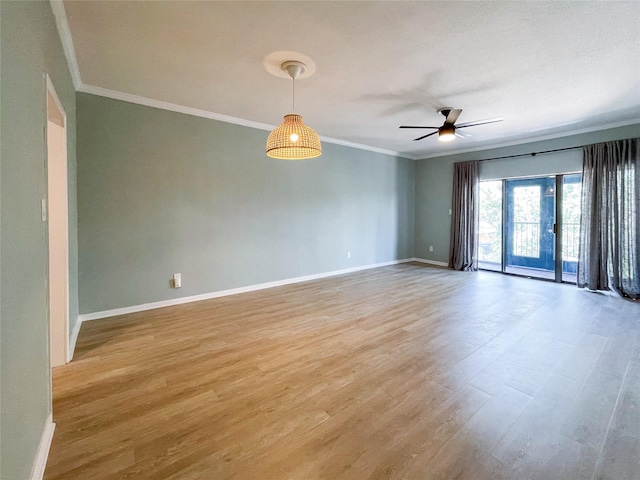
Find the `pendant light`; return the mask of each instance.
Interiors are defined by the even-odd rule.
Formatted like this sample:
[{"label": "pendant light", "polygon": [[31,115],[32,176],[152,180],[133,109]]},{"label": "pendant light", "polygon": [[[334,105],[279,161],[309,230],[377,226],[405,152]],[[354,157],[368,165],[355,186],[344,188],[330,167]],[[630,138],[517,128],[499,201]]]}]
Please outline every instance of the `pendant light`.
[{"label": "pendant light", "polygon": [[[317,133],[312,129],[304,124],[300,115],[293,113],[284,116],[284,120],[282,124],[270,133],[267,140],[266,147],[266,153],[269,157],[286,160],[297,160],[314,158],[320,156],[322,152],[321,144]],[[306,70],[306,66],[302,63],[297,61],[286,61],[280,67],[289,74],[293,81],[292,100],[293,111],[295,111],[295,79]]]}]

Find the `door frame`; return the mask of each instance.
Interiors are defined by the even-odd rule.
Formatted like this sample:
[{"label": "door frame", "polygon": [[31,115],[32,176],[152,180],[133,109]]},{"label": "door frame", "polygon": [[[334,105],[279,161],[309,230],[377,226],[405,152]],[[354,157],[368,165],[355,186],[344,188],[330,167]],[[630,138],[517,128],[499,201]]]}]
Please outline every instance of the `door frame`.
[{"label": "door frame", "polygon": [[581,175],[581,171],[569,171],[569,172],[497,179],[488,179],[483,181],[501,181],[501,217],[500,234],[501,242],[500,269],[498,270],[491,268],[481,268],[479,269],[510,275],[529,277],[528,275],[505,271],[508,265],[507,258],[508,240],[507,229],[507,182],[515,180],[533,180],[543,178],[554,178],[553,182],[549,182],[555,187],[555,201],[554,220],[551,225],[553,229],[555,238],[553,244],[554,247],[553,278],[547,278],[543,276],[530,277],[545,281],[549,281],[561,283],[576,283],[571,281],[562,279],[564,274],[563,269],[565,262],[563,248],[563,223],[565,219],[563,217],[563,190],[565,178],[569,176],[574,176]]},{"label": "door frame", "polygon": [[[505,267],[510,266],[541,269],[547,271],[553,271],[558,250],[555,245],[554,230],[556,219],[556,213],[555,204],[557,176],[542,176],[514,179],[507,179],[504,184],[506,191],[505,197],[506,203],[506,214],[503,221],[506,240],[505,261]],[[515,212],[514,195],[516,188],[525,186],[540,187],[539,205],[540,209],[538,243],[539,257],[529,257],[515,255],[512,250],[514,245],[515,227],[514,216]],[[554,259],[544,258],[545,253],[552,251]],[[546,190],[550,190],[550,194],[546,194]]]},{"label": "door frame", "polygon": [[[49,75],[45,73],[46,81],[44,136],[45,140],[45,175],[46,199],[43,206],[43,216],[46,220],[47,258],[47,314],[49,326],[49,359],[52,367],[70,362],[69,333],[69,322],[70,318],[69,305],[69,235],[68,227],[69,223],[68,204],[68,145],[67,116]],[[59,182],[54,186],[64,199],[62,203],[57,205],[57,214],[62,216],[63,233],[59,245],[52,244],[51,233],[51,186],[52,176]],[[58,124],[60,120],[62,124],[63,134],[62,151],[59,157],[62,164],[55,166],[62,170],[62,175],[51,176],[53,166],[52,162],[55,157],[51,155],[49,141],[50,122]],[[51,307],[54,300],[52,296],[52,286],[56,282],[63,287],[63,293],[57,293],[57,300],[63,302],[64,308],[63,332],[59,332],[54,328]],[[57,249],[55,254],[63,256],[65,267],[61,271],[63,279],[52,279],[51,262],[53,248]],[[53,357],[54,345],[58,350],[62,349],[63,355],[62,363],[53,364]],[[56,111],[52,111],[53,107]]]}]

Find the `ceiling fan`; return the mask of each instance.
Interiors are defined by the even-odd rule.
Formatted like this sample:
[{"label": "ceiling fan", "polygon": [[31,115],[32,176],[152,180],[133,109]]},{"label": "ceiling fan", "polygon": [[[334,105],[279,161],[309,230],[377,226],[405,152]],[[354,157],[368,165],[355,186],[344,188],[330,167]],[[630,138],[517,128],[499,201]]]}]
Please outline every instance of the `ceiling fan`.
[{"label": "ceiling fan", "polygon": [[459,129],[475,126],[499,122],[503,121],[503,117],[499,117],[477,121],[463,123],[456,125],[455,123],[463,109],[456,109],[449,107],[444,107],[436,110],[446,118],[443,125],[439,127],[429,126],[401,126],[398,128],[421,129],[435,129],[436,131],[414,139],[414,141],[418,141],[433,135],[438,134],[439,141],[452,141],[456,136],[463,137],[467,137],[472,136],[464,132],[458,132]]}]

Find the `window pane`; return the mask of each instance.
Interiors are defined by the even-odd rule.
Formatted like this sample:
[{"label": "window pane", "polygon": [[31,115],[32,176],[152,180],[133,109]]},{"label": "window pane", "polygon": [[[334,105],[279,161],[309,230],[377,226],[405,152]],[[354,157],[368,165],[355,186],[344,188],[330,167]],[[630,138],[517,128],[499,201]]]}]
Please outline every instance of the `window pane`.
[{"label": "window pane", "polygon": [[563,176],[562,207],[562,277],[563,281],[575,282],[579,249],[579,237],[581,206],[581,174],[567,175]]},{"label": "window pane", "polygon": [[479,268],[501,271],[502,247],[502,181],[485,181],[480,183],[480,194],[479,199],[480,209],[479,218],[480,222],[479,227]]},{"label": "window pane", "polygon": [[540,257],[540,186],[523,186],[514,188],[514,197],[513,206],[514,210],[513,241],[512,249],[513,255],[519,256],[536,258]]}]

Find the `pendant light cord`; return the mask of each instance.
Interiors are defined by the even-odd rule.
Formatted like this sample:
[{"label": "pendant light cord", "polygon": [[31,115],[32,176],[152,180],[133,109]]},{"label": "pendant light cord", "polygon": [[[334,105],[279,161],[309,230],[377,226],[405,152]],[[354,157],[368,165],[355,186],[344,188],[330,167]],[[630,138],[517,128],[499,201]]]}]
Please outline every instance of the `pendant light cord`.
[{"label": "pendant light cord", "polygon": [[295,77],[293,77],[292,88],[292,113],[295,113]]}]

